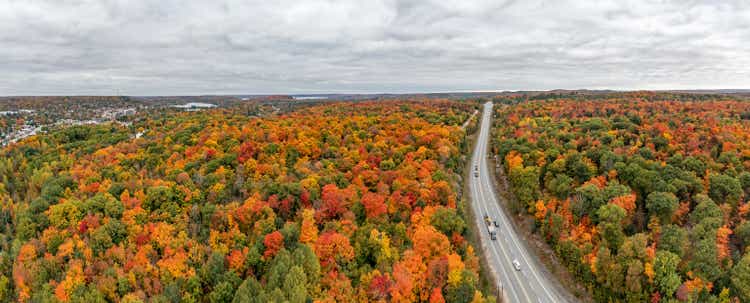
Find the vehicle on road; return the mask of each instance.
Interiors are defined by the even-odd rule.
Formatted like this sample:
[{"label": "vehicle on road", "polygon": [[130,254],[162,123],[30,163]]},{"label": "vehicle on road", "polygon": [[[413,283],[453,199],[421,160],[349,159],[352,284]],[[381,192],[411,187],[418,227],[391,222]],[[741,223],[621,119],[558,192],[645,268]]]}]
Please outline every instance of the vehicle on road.
[{"label": "vehicle on road", "polygon": [[490,236],[491,240],[496,240],[496,234],[497,236],[496,228],[498,225],[496,221],[491,219],[488,215],[484,214],[484,219],[486,223],[488,232]]},{"label": "vehicle on road", "polygon": [[496,240],[496,230],[494,226],[490,225],[488,227],[488,232],[490,236],[491,240]]},{"label": "vehicle on road", "polygon": [[495,220],[493,220],[493,224],[495,227],[499,227],[499,223]]},{"label": "vehicle on road", "polygon": [[480,176],[479,175],[478,172],[475,172],[474,175],[476,177]]},{"label": "vehicle on road", "polygon": [[512,262],[513,266],[515,269],[515,270],[520,271],[521,269],[520,262],[518,260],[514,259]]}]

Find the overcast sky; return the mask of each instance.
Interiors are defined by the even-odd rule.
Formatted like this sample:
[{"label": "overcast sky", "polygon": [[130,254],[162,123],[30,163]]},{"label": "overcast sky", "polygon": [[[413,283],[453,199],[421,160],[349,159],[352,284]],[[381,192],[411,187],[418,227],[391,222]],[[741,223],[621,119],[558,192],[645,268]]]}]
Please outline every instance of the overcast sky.
[{"label": "overcast sky", "polygon": [[670,89],[750,88],[750,1],[687,0],[663,1],[619,1],[590,0],[448,1],[440,0],[384,1],[370,0],[328,1],[265,1],[216,0],[204,1],[166,0],[152,1],[130,0],[0,0],[0,95],[43,95],[96,94],[151,95],[309,93],[430,92],[488,90],[541,90],[561,88]]}]

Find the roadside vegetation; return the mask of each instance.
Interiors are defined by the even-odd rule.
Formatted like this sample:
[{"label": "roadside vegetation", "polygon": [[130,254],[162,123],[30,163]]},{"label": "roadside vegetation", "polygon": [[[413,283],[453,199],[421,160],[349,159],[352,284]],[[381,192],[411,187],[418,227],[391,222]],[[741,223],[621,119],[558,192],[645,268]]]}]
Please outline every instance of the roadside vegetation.
[{"label": "roadside vegetation", "polygon": [[718,95],[698,95],[640,92],[597,95],[543,95],[532,98],[516,96],[498,98],[494,152],[503,159],[504,169],[516,201],[512,208],[535,219],[535,229],[550,245],[571,273],[587,286],[597,302],[746,302],[750,301],[750,203],[750,102]]}]

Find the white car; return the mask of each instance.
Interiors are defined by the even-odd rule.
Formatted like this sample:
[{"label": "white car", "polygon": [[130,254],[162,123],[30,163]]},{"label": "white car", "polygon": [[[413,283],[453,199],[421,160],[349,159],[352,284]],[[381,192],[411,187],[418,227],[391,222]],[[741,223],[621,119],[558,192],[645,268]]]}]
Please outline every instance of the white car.
[{"label": "white car", "polygon": [[513,266],[515,269],[515,270],[520,271],[521,269],[520,262],[518,260],[514,259],[512,262]]}]

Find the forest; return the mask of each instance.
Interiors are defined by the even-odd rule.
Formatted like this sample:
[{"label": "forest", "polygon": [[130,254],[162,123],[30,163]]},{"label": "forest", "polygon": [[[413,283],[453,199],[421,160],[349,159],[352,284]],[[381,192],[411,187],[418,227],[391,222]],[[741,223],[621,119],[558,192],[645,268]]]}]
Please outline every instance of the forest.
[{"label": "forest", "polygon": [[246,111],[223,108],[198,112],[152,113],[127,127],[116,123],[68,127],[28,138],[0,150],[0,301],[28,302],[495,302],[479,285],[479,256],[467,239],[467,227],[459,193],[469,135],[462,127],[479,103],[442,100],[399,100],[391,101],[327,104],[264,117],[249,116]]},{"label": "forest", "polygon": [[515,200],[509,205],[516,213],[533,218],[533,229],[556,252],[557,258],[591,293],[596,302],[750,302],[750,170],[750,102],[727,96],[642,92],[600,94],[497,98],[495,126],[493,149],[501,163]]}]

